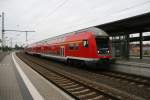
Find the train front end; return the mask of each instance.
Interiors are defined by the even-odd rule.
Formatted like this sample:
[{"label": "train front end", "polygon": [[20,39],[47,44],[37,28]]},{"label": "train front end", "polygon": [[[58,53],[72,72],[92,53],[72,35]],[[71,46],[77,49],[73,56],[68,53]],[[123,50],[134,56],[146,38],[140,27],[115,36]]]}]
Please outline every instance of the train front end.
[{"label": "train front end", "polygon": [[113,61],[112,56],[111,45],[109,44],[111,44],[109,39],[109,35],[107,33],[100,29],[94,29],[93,33],[94,37],[95,45],[95,49],[92,50],[95,50],[95,53],[92,54],[94,54],[96,59],[95,60],[96,63],[99,64],[106,64],[104,65],[109,64],[111,64]]},{"label": "train front end", "polygon": [[95,38],[96,42],[96,46],[97,50],[96,48],[97,52],[97,55],[99,59],[98,62],[100,64],[108,64],[112,63],[112,56],[110,43],[109,38],[108,36],[100,36],[102,37],[97,37]]}]

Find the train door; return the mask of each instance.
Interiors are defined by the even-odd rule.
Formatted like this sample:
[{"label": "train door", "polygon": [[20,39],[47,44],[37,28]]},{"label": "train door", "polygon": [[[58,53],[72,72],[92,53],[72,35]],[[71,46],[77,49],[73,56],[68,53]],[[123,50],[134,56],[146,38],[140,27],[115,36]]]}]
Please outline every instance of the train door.
[{"label": "train door", "polygon": [[64,47],[60,47],[60,55],[62,56],[66,55],[64,54],[65,50]]}]

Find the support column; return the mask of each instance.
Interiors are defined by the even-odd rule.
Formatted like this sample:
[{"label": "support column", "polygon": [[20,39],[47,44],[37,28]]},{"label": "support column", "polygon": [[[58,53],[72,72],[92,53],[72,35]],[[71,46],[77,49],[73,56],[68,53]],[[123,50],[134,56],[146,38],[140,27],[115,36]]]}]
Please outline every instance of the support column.
[{"label": "support column", "polygon": [[125,48],[126,52],[125,50],[125,56],[128,61],[129,57],[129,33],[127,33],[126,36],[126,50]]},{"label": "support column", "polygon": [[144,58],[143,57],[143,46],[142,48],[143,43],[143,39],[142,32],[140,32],[140,59]]},{"label": "support column", "polygon": [[119,47],[120,53],[120,57],[122,57],[122,44],[121,41],[122,43],[121,39],[121,35],[119,35]]},{"label": "support column", "polygon": [[114,36],[112,36],[112,56],[115,57],[114,44]]}]

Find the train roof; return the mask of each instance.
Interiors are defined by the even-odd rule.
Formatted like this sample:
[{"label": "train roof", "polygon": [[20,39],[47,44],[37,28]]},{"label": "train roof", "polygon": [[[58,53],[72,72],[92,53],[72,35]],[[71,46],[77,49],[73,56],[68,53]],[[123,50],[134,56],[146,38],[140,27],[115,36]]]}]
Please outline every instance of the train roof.
[{"label": "train roof", "polygon": [[94,27],[90,27],[85,29],[83,29],[75,32],[78,32],[76,33],[80,32],[84,32],[88,31],[92,32],[95,36],[108,36],[108,34],[101,29]]},{"label": "train roof", "polygon": [[[44,43],[53,39],[57,39],[57,38],[64,38],[65,36],[68,36],[73,34],[77,34],[81,32],[87,32],[88,31],[88,32],[92,32],[94,36],[108,36],[108,34],[101,29],[95,27],[90,27],[85,29],[82,29],[77,31],[67,33],[60,35],[54,37],[48,38],[48,39],[44,39],[45,40],[39,41],[39,42],[33,43],[33,44],[36,44],[37,43],[38,44],[38,43]],[[32,45],[32,44],[31,45]]]}]

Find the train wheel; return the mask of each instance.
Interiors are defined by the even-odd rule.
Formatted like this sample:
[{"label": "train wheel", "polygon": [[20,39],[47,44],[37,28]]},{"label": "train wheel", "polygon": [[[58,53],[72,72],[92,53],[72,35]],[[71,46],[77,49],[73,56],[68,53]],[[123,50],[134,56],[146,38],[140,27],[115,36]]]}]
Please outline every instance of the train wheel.
[{"label": "train wheel", "polygon": [[80,61],[80,65],[79,63],[80,67],[86,67],[86,65],[84,61]]},{"label": "train wheel", "polygon": [[73,64],[72,63],[71,59],[67,59],[67,63],[69,66]]}]

